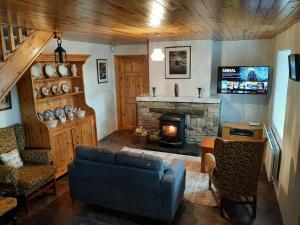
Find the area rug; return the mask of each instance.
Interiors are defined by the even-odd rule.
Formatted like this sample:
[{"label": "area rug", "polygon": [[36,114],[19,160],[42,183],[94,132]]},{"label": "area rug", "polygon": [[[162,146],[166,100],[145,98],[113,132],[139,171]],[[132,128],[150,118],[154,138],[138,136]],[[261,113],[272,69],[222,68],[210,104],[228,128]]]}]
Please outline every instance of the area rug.
[{"label": "area rug", "polygon": [[120,150],[125,151],[142,153],[153,155],[160,157],[165,161],[169,163],[173,162],[176,159],[180,159],[185,162],[186,174],[186,189],[185,189],[183,201],[193,204],[203,205],[205,206],[214,207],[218,206],[216,198],[211,191],[208,190],[208,174],[204,173],[200,173],[201,165],[201,157],[190,156],[170,153],[150,151],[149,150],[129,148],[130,147],[125,147]]},{"label": "area rug", "polygon": [[208,190],[208,174],[192,171],[187,170],[186,173],[186,188],[184,194],[184,201],[194,204],[202,205],[211,207],[215,207],[219,205],[218,204],[215,197],[212,192]]}]

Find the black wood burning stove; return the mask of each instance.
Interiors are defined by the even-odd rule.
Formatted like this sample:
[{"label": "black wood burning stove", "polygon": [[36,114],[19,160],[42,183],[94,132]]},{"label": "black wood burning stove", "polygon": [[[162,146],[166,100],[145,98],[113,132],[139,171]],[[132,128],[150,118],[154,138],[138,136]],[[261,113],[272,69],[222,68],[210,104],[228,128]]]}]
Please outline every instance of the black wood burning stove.
[{"label": "black wood burning stove", "polygon": [[160,143],[164,145],[180,147],[183,147],[185,142],[185,116],[183,115],[167,114],[160,117]]}]

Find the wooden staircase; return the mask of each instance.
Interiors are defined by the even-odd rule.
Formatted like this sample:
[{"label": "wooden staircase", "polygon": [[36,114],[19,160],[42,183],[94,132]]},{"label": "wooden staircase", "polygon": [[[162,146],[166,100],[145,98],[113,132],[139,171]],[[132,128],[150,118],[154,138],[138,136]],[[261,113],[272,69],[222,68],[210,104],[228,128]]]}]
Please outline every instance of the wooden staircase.
[{"label": "wooden staircase", "polygon": [[29,28],[24,27],[0,24],[0,101],[6,95],[21,77],[23,74],[41,53],[53,36],[53,32],[47,31],[37,30],[33,30]]}]

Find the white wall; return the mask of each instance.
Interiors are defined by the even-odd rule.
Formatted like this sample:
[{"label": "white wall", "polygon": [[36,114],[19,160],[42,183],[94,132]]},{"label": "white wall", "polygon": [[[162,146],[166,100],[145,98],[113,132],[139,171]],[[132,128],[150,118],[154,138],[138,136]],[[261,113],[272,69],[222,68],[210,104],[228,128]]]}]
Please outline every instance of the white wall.
[{"label": "white wall", "polygon": [[[285,225],[300,225],[300,97],[300,82],[289,80],[288,85],[288,89],[286,105],[285,121],[282,150],[282,158],[279,177],[279,182],[277,188],[277,195],[283,219]],[[275,38],[274,49],[274,56],[278,51],[290,49],[295,53],[300,54],[300,45],[299,41],[300,31],[300,23],[297,23],[286,31],[280,34]],[[270,111],[272,110],[272,106],[270,103]]]},{"label": "white wall", "polygon": [[149,54],[151,54],[154,48],[160,48],[164,51],[165,47],[182,46],[191,46],[191,79],[165,79],[165,61],[159,62],[152,61],[149,57],[149,77],[150,83],[149,87],[156,87],[156,94],[162,96],[174,96],[174,84],[177,83],[179,84],[180,92],[180,96],[198,96],[198,92],[197,88],[199,87],[203,88],[202,95],[206,97],[210,96],[210,88],[212,65],[212,61],[213,41],[209,40],[192,40],[190,41],[180,41],[158,42],[149,42]]},{"label": "white wall", "polygon": [[[273,63],[273,40],[269,39],[265,40],[254,40],[232,41],[221,41],[221,66],[243,66],[256,65],[258,66],[263,65],[267,65],[272,67]],[[221,113],[221,122],[227,121],[244,122],[252,121],[264,123],[268,121],[268,114],[266,113],[268,110],[269,95],[267,96],[240,95],[228,94],[223,94],[222,108]]]},{"label": "white wall", "polygon": [[[114,65],[113,56],[110,45],[105,45],[82,42],[78,42],[63,40],[62,46],[66,51],[68,55],[68,53],[81,54],[90,54],[91,56],[87,61],[84,66],[83,70],[87,104],[95,110],[96,114],[96,118],[98,139],[103,138],[117,129],[116,99],[115,86]],[[108,59],[108,63],[109,81],[106,83],[97,84],[97,74],[96,59]],[[56,40],[52,40],[44,51],[44,53],[50,52],[51,54],[57,46]]]},{"label": "white wall", "polygon": [[9,126],[21,122],[20,112],[19,105],[18,95],[16,86],[14,86],[11,91],[12,107],[13,108],[8,110],[2,111],[0,111],[0,128]]}]

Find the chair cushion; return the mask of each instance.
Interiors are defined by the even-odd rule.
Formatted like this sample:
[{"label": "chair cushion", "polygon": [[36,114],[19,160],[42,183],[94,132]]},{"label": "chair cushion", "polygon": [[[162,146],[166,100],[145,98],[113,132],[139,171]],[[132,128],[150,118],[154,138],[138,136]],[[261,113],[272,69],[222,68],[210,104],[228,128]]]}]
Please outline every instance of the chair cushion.
[{"label": "chair cushion", "polygon": [[42,165],[30,164],[26,164],[18,170],[18,174],[19,178],[18,182],[18,186],[21,190],[22,194],[26,196],[37,190],[42,186],[47,183],[52,179],[53,179],[55,174],[56,170],[52,165]]},{"label": "chair cushion", "polygon": [[17,206],[17,200],[16,198],[6,197],[0,197],[0,216],[4,215],[5,213],[14,208]]},{"label": "chair cushion", "polygon": [[115,162],[115,153],[112,151],[108,149],[103,148],[99,148],[83,146],[78,146],[75,151],[76,153],[76,159],[90,160],[91,161],[101,162],[114,164]]},{"label": "chair cushion", "polygon": [[116,163],[120,165],[122,165],[140,168],[150,170],[156,171],[160,171],[163,170],[163,160],[159,157],[143,153],[136,153],[124,151],[121,151],[116,153]]},{"label": "chair cushion", "polygon": [[23,166],[23,163],[20,157],[19,153],[17,149],[16,149],[6,153],[0,154],[0,159],[3,164],[7,166],[10,166],[15,168],[19,168]]},{"label": "chair cushion", "polygon": [[0,154],[9,152],[10,151],[16,149],[18,149],[17,140],[16,142],[16,137],[14,129],[14,127],[8,127],[4,128],[0,128]]}]

